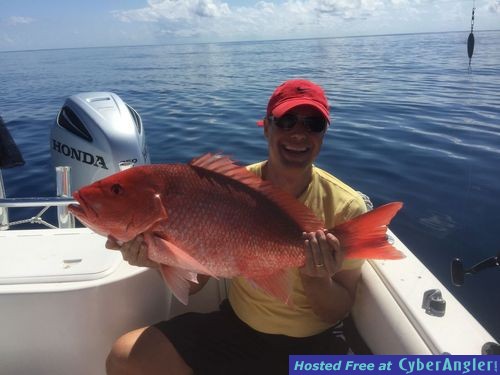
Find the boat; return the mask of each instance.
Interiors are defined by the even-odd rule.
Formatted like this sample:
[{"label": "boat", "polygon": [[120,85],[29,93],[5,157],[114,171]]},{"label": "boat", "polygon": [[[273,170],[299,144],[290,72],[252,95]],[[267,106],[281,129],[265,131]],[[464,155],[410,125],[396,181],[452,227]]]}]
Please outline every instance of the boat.
[{"label": "boat", "polygon": [[[74,202],[69,193],[79,187],[125,168],[150,162],[140,115],[116,94],[105,92],[80,93],[68,98],[57,115],[51,130],[50,150],[57,175],[57,191],[53,197],[17,198],[6,197],[0,172],[0,234],[0,312],[0,374],[104,374],[105,359],[115,339],[126,332],[190,311],[208,312],[214,310],[227,295],[227,280],[210,280],[203,290],[190,298],[189,306],[185,306],[174,299],[156,270],[130,266],[118,252],[104,249],[105,239],[86,228],[76,225],[66,206]],[[499,345],[492,336],[392,231],[388,230],[388,238],[407,258],[397,261],[371,260],[364,263],[356,302],[351,315],[345,322],[345,334],[353,354],[472,354],[476,355],[498,353]],[[9,220],[9,212],[21,207],[42,207],[40,214],[25,221],[48,224],[48,229],[21,229]],[[57,210],[57,225],[48,223],[41,216],[50,207]]]}]

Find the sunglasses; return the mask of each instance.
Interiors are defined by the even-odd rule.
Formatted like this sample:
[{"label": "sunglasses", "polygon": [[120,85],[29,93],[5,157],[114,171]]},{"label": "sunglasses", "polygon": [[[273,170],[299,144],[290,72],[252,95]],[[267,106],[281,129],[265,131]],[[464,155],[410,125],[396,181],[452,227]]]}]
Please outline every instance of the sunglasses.
[{"label": "sunglasses", "polygon": [[277,127],[286,131],[291,130],[297,123],[302,122],[309,132],[318,133],[322,133],[326,128],[328,124],[326,119],[322,116],[318,116],[300,117],[293,114],[286,114],[281,117],[270,116],[269,120],[273,122]]}]

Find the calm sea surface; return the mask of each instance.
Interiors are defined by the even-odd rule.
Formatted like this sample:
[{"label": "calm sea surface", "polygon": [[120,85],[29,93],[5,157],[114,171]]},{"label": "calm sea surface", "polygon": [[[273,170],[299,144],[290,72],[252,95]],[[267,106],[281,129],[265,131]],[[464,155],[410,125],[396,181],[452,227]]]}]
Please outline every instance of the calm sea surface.
[{"label": "calm sea surface", "polygon": [[[224,151],[244,164],[266,159],[266,144],[261,130],[254,122],[264,116],[268,98],[277,84],[292,77],[308,78],[323,85],[331,101],[333,125],[328,132],[317,164],[371,197],[376,206],[397,199],[406,204],[390,227],[499,341],[500,337],[500,269],[491,269],[467,278],[461,289],[450,284],[449,267],[452,258],[461,257],[467,267],[500,251],[500,36],[498,32],[475,32],[476,44],[470,75],[466,50],[468,32],[331,39],[54,50],[0,53],[0,113],[26,159],[26,166],[4,171],[7,194],[11,196],[54,196],[55,176],[49,158],[49,129],[66,97],[83,91],[114,91],[142,115],[152,162],[184,162],[207,151]],[[11,220],[19,219],[12,211]]]}]

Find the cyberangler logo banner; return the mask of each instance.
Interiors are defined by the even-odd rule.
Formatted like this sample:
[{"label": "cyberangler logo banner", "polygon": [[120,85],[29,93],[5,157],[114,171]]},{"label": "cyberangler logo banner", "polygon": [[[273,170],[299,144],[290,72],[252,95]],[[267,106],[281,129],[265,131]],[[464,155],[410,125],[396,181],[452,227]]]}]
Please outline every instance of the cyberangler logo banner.
[{"label": "cyberangler logo banner", "polygon": [[289,375],[327,374],[332,375],[390,375],[462,375],[470,374],[479,375],[500,375],[500,356],[496,355],[492,356],[453,355],[421,356],[383,355],[361,356],[297,355],[290,355],[289,360]]}]

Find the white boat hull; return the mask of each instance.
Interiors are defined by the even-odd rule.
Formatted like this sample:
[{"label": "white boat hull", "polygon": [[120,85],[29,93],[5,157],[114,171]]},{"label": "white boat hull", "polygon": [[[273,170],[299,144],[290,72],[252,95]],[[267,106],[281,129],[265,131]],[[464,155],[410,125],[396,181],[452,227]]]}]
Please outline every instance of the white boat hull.
[{"label": "white boat hull", "polygon": [[[22,261],[23,253],[28,254],[36,242],[38,255],[53,265],[61,265],[59,275],[49,275],[48,266],[40,277],[30,275],[32,283],[25,276],[20,283],[8,283],[4,276],[0,288],[0,333],[0,374],[19,375],[33,374],[40,375],[95,374],[105,374],[105,359],[114,340],[125,332],[160,321],[167,317],[170,309],[170,295],[158,272],[130,266],[120,259],[120,255],[104,249],[105,239],[92,233],[86,229],[61,230],[9,231],[0,233],[0,256],[3,271],[0,275],[6,276],[6,259],[12,259],[9,267],[18,268],[23,264],[13,264],[12,261]],[[94,280],[88,272],[82,277],[88,280],[57,282],[55,277],[71,279],[79,272],[71,269],[85,264],[96,253],[111,253],[113,262],[109,263],[109,269],[96,274]],[[60,246],[65,245],[73,261],[78,251],[82,261],[77,265],[73,265],[65,275],[60,272],[68,270],[64,260],[69,258],[57,251],[54,245],[58,241]],[[53,282],[42,282],[50,278]]]},{"label": "white boat hull", "polygon": [[[365,341],[375,354],[439,354],[448,353],[453,355],[470,354],[481,355],[484,344],[496,341],[452,294],[389,229],[388,234],[394,239],[394,245],[406,255],[405,259],[394,261],[369,261],[364,265],[362,274],[363,280],[358,290],[358,295],[353,311],[353,317],[357,327]],[[429,315],[422,306],[425,292],[432,289],[439,289],[446,304],[446,311],[442,317]]]},{"label": "white boat hull", "polygon": [[[226,295],[224,281],[211,280],[200,293],[190,298],[190,304],[186,307],[171,299],[158,272],[130,266],[122,260],[119,253],[104,249],[105,239],[85,229],[47,229],[43,230],[17,230],[0,232],[0,374],[18,375],[33,374],[83,374],[104,375],[105,359],[114,340],[125,332],[189,311],[212,311]],[[370,261],[364,265],[353,316],[358,330],[374,354],[481,354],[482,345],[495,340],[412,253],[394,236],[396,246],[407,255],[407,259],[396,261]],[[440,289],[446,302],[446,312],[443,317],[429,316],[422,308],[423,293],[429,289]]]}]

